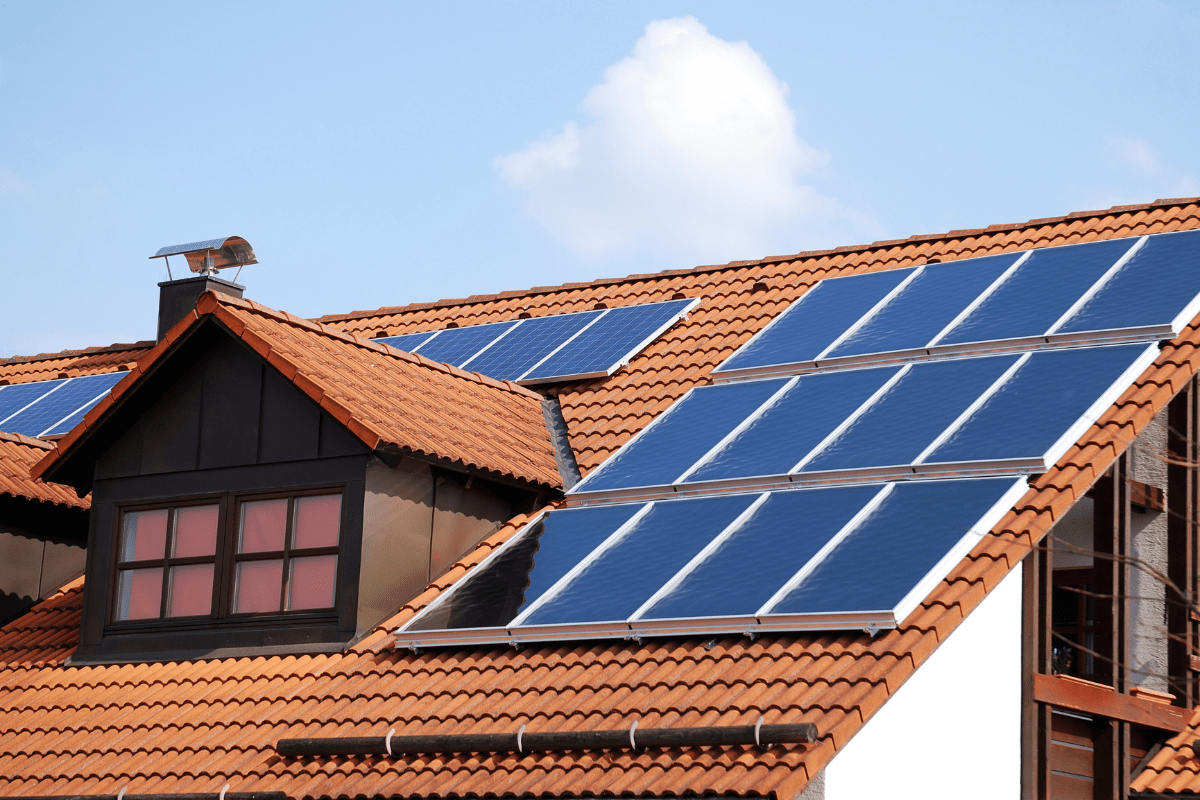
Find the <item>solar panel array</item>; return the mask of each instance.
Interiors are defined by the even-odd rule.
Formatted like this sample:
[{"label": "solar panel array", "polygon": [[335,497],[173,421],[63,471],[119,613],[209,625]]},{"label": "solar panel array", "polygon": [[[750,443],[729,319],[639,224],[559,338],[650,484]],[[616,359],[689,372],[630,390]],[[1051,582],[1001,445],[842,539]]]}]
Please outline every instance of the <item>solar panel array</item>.
[{"label": "solar panel array", "polygon": [[969,480],[874,484],[713,496],[551,511],[508,542],[398,634],[399,640],[419,646],[484,642],[829,628],[890,626],[917,606],[940,577],[914,582],[911,575],[932,576],[949,569],[990,529],[1027,487],[1011,477]]},{"label": "solar panel array", "polygon": [[681,299],[664,302],[509,321],[379,338],[378,342],[498,379],[533,384],[603,377],[616,371],[698,304],[698,299]]},{"label": "solar panel array", "polygon": [[119,372],[11,385],[0,386],[0,431],[37,437],[64,435],[83,419],[84,415],[106,395],[106,393],[128,373]]},{"label": "solar panel array", "polygon": [[1174,337],[1200,310],[1200,230],[1042,249],[821,281],[716,369],[713,374],[716,379],[795,373],[799,371],[990,350],[1006,350],[1080,342],[1143,341]]},{"label": "solar panel array", "polygon": [[693,388],[568,493],[568,509],[550,511],[493,552],[479,567],[396,633],[412,646],[693,633],[890,627],[899,624],[1027,489],[1027,476],[1054,463],[1156,358],[1158,339],[1175,337],[1200,310],[1200,232],[1157,235],[1030,251],[821,281],[713,371],[714,385]]}]

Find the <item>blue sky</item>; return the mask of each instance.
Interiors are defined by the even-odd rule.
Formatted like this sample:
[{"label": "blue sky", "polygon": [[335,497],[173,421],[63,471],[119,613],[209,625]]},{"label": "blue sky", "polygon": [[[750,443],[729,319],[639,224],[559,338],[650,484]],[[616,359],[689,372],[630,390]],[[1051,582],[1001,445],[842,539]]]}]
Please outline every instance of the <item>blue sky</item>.
[{"label": "blue sky", "polygon": [[161,262],[146,259],[162,245],[233,234],[248,238],[262,262],[241,274],[250,298],[306,316],[666,269],[1034,218],[1165,197],[1200,195],[1200,5],[1188,2],[975,4],[937,3],[328,3],[50,3],[0,1],[0,357],[153,337]]}]

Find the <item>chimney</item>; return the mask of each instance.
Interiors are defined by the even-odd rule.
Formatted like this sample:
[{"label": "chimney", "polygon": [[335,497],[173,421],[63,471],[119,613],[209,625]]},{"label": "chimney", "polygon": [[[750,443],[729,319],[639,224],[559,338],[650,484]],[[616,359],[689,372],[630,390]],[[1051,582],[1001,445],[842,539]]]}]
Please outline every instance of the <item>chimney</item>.
[{"label": "chimney", "polygon": [[[164,258],[171,280],[159,283],[160,291],[157,338],[161,340],[169,329],[194,309],[199,296],[209,290],[241,298],[245,287],[235,282],[243,266],[257,263],[252,247],[241,237],[235,236],[165,247],[149,258]],[[183,255],[193,276],[176,280],[171,272],[169,259],[170,255]],[[233,266],[239,267],[233,282],[217,276],[218,270]]]}]

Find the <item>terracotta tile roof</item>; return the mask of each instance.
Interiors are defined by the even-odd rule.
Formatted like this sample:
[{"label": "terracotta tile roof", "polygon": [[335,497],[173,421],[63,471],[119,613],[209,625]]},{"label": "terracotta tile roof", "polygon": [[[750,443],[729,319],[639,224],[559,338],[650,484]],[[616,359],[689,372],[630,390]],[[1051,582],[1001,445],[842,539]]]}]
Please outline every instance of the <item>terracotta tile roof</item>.
[{"label": "terracotta tile roof", "polygon": [[57,484],[35,481],[30,475],[30,469],[50,451],[54,450],[54,445],[23,435],[0,432],[0,495],[10,495],[16,497],[85,509],[89,507],[89,501],[79,498],[71,488]]},{"label": "terracotta tile roof", "polygon": [[[415,654],[394,649],[392,631],[521,527],[527,517],[512,520],[394,617],[344,653],[63,668],[78,636],[82,586],[77,582],[0,630],[0,794],[32,794],[200,792],[274,790],[296,797],[404,795],[432,797],[505,796],[667,796],[702,795],[795,797],[1087,489],[1200,366],[1200,328],[1194,325],[1160,351],[1158,359],[896,630],[871,637],[862,632],[664,640],[466,648]],[[468,306],[394,312],[345,324],[358,330],[414,330],[455,315],[464,322],[500,319],[528,306],[541,314],[575,310],[601,299],[630,302],[665,298],[678,291],[704,298],[700,309],[613,378],[563,391],[576,436],[593,464],[690,385],[706,380],[707,370],[816,279],[830,274],[907,265],[921,260],[1200,226],[1200,205],[1191,201],[1054,221],[964,238],[933,238],[847,254],[832,254],[488,300]],[[752,723],[761,715],[770,723],[813,721],[821,737],[811,745],[776,746],[766,751],[737,746],[652,752],[579,752],[556,754],[466,754],[442,757],[281,759],[272,746],[283,737],[443,733],[587,729]]]},{"label": "terracotta tile roof", "polygon": [[127,344],[115,344],[104,347],[94,347],[81,350],[67,350],[56,353],[45,353],[33,356],[16,356],[0,360],[0,381],[14,384],[50,380],[62,377],[78,377],[88,375],[109,373],[128,368],[156,344],[152,340]]},{"label": "terracotta tile roof", "polygon": [[515,318],[523,312],[538,316],[586,310],[603,301],[610,307],[667,300],[677,295],[702,298],[699,306],[641,353],[632,363],[607,379],[565,385],[557,391],[580,470],[586,474],[692,386],[708,383],[709,372],[820,278],[913,266],[933,260],[948,261],[1018,250],[1192,228],[1200,225],[1200,197],[1071,214],[1063,217],[856,246],[640,276],[454,300],[322,317],[322,321],[366,336],[393,335],[437,328],[453,321],[464,326]]},{"label": "terracotta tile roof", "polygon": [[1131,782],[1131,791],[1164,794],[1185,794],[1189,796],[1200,794],[1200,709],[1196,709],[1189,724],[1188,728],[1168,740],[1142,771]]},{"label": "terracotta tile roof", "polygon": [[556,487],[561,485],[550,437],[542,413],[541,396],[516,384],[469,373],[248,301],[208,292],[199,299],[196,311],[179,321],[153,349],[144,354],[130,374],[110,391],[32,472],[38,478],[71,453],[73,445],[102,423],[105,416],[173,346],[206,317],[213,317],[251,347],[371,449],[390,448],[418,455],[443,459],[510,478]]}]

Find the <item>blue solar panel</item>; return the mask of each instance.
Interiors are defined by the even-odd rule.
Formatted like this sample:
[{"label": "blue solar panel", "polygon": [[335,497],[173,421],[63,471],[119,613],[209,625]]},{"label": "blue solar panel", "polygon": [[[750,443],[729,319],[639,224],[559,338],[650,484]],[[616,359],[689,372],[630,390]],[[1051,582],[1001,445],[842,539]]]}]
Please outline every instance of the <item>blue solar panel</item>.
[{"label": "blue solar panel", "polygon": [[57,387],[65,383],[66,379],[45,381],[0,387],[0,430],[11,433],[18,432],[9,427],[8,421],[25,407],[52,391]]},{"label": "blue solar panel", "polygon": [[644,506],[636,504],[556,510],[510,543],[485,566],[469,576],[438,604],[436,612],[425,616],[413,626],[414,630],[503,626],[536,601],[552,586]]},{"label": "blue solar panel", "polygon": [[585,492],[644,486],[665,485],[673,482],[773,394],[786,384],[786,378],[697,388],[659,417],[635,440],[630,442],[575,488],[573,492]]},{"label": "blue solar panel", "polygon": [[436,331],[427,331],[388,337],[382,337],[375,340],[380,343],[388,345],[400,350],[411,352],[417,348],[418,346],[432,337]]},{"label": "blue solar panel", "polygon": [[755,500],[751,494],[658,502],[617,541],[593,560],[565,586],[521,622],[522,626],[626,620]]},{"label": "blue solar panel", "polygon": [[811,361],[914,271],[904,269],[822,280],[798,301],[783,312],[775,321],[718,367],[717,372]]},{"label": "blue solar panel", "polygon": [[1010,367],[1017,361],[1018,355],[919,363],[915,365],[838,437],[801,469],[806,472],[909,464]]},{"label": "blue solar panel", "polygon": [[1012,477],[974,480],[899,483],[880,505],[825,557],[812,572],[770,609],[770,614],[799,614],[878,611],[894,609],[1014,484]]},{"label": "blue solar panel", "polygon": [[75,378],[61,384],[55,392],[46,394],[34,404],[4,422],[4,428],[9,432],[35,436],[44,435],[47,431],[65,418],[74,414],[82,407],[90,408],[117,382],[124,377],[125,373],[110,374]]},{"label": "blue solar panel", "polygon": [[609,309],[603,317],[523,377],[524,381],[559,379],[569,376],[587,376],[611,374],[623,359],[628,358],[693,303],[692,298],[666,302]]},{"label": "blue solar panel", "polygon": [[517,321],[509,321],[484,325],[447,329],[440,332],[438,336],[420,346],[418,353],[427,358],[457,366],[461,366],[514,325]]},{"label": "blue solar panel", "polygon": [[1062,333],[1154,325],[1170,323],[1200,291],[1200,230],[1151,236],[1126,264],[1061,328]]},{"label": "blue solar panel", "polygon": [[943,264],[929,265],[856,332],[824,356],[829,358],[925,347],[974,300],[1021,257],[1019,252]]},{"label": "blue solar panel", "polygon": [[1043,336],[1097,280],[1124,255],[1134,243],[1129,238],[1037,250],[993,293],[937,343],[941,345]]},{"label": "blue solar panel", "polygon": [[[712,459],[687,477],[686,482],[786,474],[852,412],[900,370],[898,366],[803,376],[781,397],[728,443]],[[727,384],[723,387],[743,384]]]},{"label": "blue solar panel", "polygon": [[501,380],[518,380],[531,368],[591,322],[601,315],[603,311],[590,311],[580,313],[528,319],[523,320],[518,327],[478,357],[470,362],[469,369]]},{"label": "blue solar panel", "polygon": [[678,582],[676,587],[657,601],[638,619],[690,618],[752,615],[805,564],[881,490],[875,485],[773,492],[753,514]]},{"label": "blue solar panel", "polygon": [[1147,344],[1035,351],[1009,380],[970,417],[957,432],[928,456],[926,463],[1044,457],[1047,451],[1125,371],[1147,352]]},{"label": "blue solar panel", "polygon": [[126,376],[127,372],[120,372],[103,375],[90,376],[74,379],[69,386],[51,396],[56,397],[70,389],[75,390],[80,396],[85,398],[82,405],[75,410],[70,416],[56,423],[52,429],[42,431],[39,435],[46,436],[64,435],[80,423],[88,411],[96,405],[113,386]]}]

